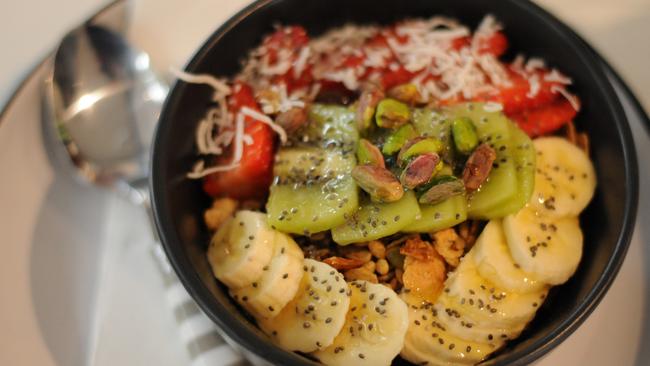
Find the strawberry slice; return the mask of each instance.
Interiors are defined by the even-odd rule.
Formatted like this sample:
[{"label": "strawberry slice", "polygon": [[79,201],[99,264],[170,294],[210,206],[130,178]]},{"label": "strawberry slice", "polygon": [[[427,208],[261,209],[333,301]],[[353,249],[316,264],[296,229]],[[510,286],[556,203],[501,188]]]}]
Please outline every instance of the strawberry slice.
[{"label": "strawberry slice", "polygon": [[285,84],[288,93],[300,88],[306,87],[312,84],[313,79],[310,65],[306,65],[300,70],[299,75],[295,70],[295,63],[298,59],[303,47],[307,45],[309,41],[309,37],[305,29],[300,26],[289,26],[277,29],[275,32],[266,38],[263,43],[269,58],[269,64],[273,66],[278,60],[278,56],[280,52],[290,52],[290,61],[292,65],[284,74],[275,76],[272,81],[273,85],[281,84]]},{"label": "strawberry slice", "polygon": [[531,93],[531,85],[528,79],[509,69],[510,86],[503,87],[494,95],[488,95],[475,98],[475,101],[490,101],[499,103],[503,105],[504,111],[507,115],[520,113],[526,110],[538,108],[559,99],[560,95],[552,89],[555,86],[561,86],[559,83],[546,81],[542,78],[546,71],[536,71],[539,84],[539,89],[534,96],[529,96]]},{"label": "strawberry slice", "polygon": [[[501,32],[496,32],[489,37],[480,39],[478,45],[478,52],[481,54],[491,54],[498,57],[504,54],[508,47],[508,41],[505,35]],[[471,37],[465,36],[453,40],[451,45],[452,49],[459,50],[465,47],[469,47],[471,43]]]},{"label": "strawberry slice", "polygon": [[[203,181],[203,190],[212,197],[220,197],[225,196],[240,200],[253,199],[261,199],[265,197],[271,182],[274,148],[274,134],[268,125],[246,117],[245,122],[244,133],[252,138],[253,143],[249,145],[244,144],[243,153],[239,166],[232,170],[215,173],[205,177]],[[236,113],[244,106],[259,111],[260,110],[253,96],[252,89],[247,85],[239,82],[233,88],[234,92],[228,100],[229,109]],[[220,156],[215,159],[215,165],[228,165],[232,160],[232,149],[228,154]]]},{"label": "strawberry slice", "polygon": [[534,109],[524,111],[521,113],[510,116],[518,125],[522,129],[531,137],[547,134],[553,132],[572,120],[576,116],[577,112],[569,102],[565,99],[561,99],[551,104]]},{"label": "strawberry slice", "polygon": [[395,86],[402,84],[408,83],[415,75],[415,73],[410,72],[400,65],[396,70],[392,70],[389,68],[385,69],[382,73],[381,82],[385,91]]}]

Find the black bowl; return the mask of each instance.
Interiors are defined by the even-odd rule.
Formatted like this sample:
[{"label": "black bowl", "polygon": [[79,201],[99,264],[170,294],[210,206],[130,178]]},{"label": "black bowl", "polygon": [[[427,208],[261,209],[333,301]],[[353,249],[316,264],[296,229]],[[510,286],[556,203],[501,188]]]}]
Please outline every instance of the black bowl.
[{"label": "black bowl", "polygon": [[[598,59],[575,33],[547,12],[527,1],[427,0],[262,0],[252,4],[230,19],[213,34],[188,64],[186,71],[228,76],[237,72],[244,57],[276,23],[304,25],[312,36],[348,22],[385,24],[407,17],[425,17],[441,14],[457,18],[467,25],[475,26],[486,13],[494,14],[504,25],[512,50],[532,56],[539,56],[574,78],[574,91],[583,99],[583,108],[576,122],[579,129],[588,131],[592,144],[592,156],[598,176],[598,191],[582,218],[585,240],[583,259],[575,275],[565,284],[554,289],[534,320],[522,335],[484,363],[488,365],[527,364],[551,350],[576,329],[594,309],[611,284],[624,258],[635,223],[638,188],[637,165],[633,143],[625,115],[613,90],[600,67]],[[210,100],[210,88],[179,83],[174,87],[165,104],[156,134],[152,159],[152,200],[159,232],[168,257],[184,285],[203,310],[219,327],[230,342],[239,345],[251,356],[278,365],[311,365],[313,361],[274,346],[256,327],[249,317],[237,307],[211,273],[205,254],[209,236],[202,222],[202,212],[211,202],[202,192],[199,183],[185,178],[195,160],[194,131]],[[398,358],[394,364],[407,364]]]}]

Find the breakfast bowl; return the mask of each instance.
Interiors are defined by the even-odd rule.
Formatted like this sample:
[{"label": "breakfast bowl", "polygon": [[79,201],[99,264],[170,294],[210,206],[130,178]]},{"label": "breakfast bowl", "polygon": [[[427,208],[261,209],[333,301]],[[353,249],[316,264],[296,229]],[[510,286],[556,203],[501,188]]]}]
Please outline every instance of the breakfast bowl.
[{"label": "breakfast bowl", "polygon": [[[623,261],[632,234],[637,204],[638,186],[637,165],[632,138],[624,112],[595,55],[573,31],[551,15],[530,2],[513,0],[495,2],[462,0],[452,1],[332,1],[263,0],[251,4],[222,25],[204,44],[187,64],[185,72],[229,77],[240,71],[242,61],[277,24],[302,25],[312,37],[349,23],[383,25],[410,18],[445,15],[475,28],[486,14],[491,14],[503,24],[503,31],[509,39],[509,51],[504,57],[513,60],[517,52],[539,57],[573,78],[572,91],[581,97],[581,111],[575,119],[576,128],[589,134],[590,154],[597,177],[596,194],[580,217],[580,225],[584,233],[584,246],[580,262],[574,275],[564,283],[551,289],[536,315],[521,334],[481,363],[487,365],[525,365],[541,357],[575,331],[596,307],[613,281]],[[173,88],[162,111],[153,146],[151,180],[152,204],[160,237],[170,262],[185,287],[204,312],[215,322],[228,342],[241,349],[248,358],[276,365],[316,365],[317,361],[302,354],[286,351],[276,345],[256,325],[254,319],[231,298],[226,287],[216,280],[206,254],[212,236],[203,221],[203,212],[210,207],[211,201],[202,188],[201,182],[187,177],[196,160],[195,132],[207,109],[213,102],[213,89],[178,81]],[[411,363],[397,357],[392,364],[406,365]]]}]

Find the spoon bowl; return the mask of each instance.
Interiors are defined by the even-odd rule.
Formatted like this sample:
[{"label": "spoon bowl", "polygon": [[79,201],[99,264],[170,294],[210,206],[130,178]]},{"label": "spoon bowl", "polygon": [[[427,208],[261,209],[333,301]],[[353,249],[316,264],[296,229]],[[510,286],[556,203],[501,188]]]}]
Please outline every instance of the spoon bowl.
[{"label": "spoon bowl", "polygon": [[55,55],[52,75],[46,83],[45,90],[46,104],[50,106],[53,133],[63,144],[67,156],[77,174],[83,181],[115,190],[138,205],[148,202],[147,186],[150,142],[160,110],[168,89],[151,71],[148,54],[132,48],[121,35],[103,26],[86,24],[68,33],[62,41]]}]

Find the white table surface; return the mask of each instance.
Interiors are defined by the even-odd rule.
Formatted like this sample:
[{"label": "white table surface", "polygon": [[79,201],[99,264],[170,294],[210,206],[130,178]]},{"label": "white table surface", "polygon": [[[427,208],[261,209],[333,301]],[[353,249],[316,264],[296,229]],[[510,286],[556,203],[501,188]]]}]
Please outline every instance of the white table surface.
[{"label": "white table surface", "polygon": [[[131,336],[114,339],[110,342],[100,342],[90,350],[79,350],[79,357],[74,357],[75,343],[63,342],[56,347],[66,348],[63,356],[55,355],[48,359],[30,357],[27,348],[17,364],[106,365],[187,365],[187,357],[179,342],[178,347],[167,347],[177,338],[172,317],[159,298],[155,297],[157,280],[144,245],[113,249],[112,254],[123,259],[124,265],[119,273],[112,275],[111,281],[129,285],[112,290],[106,318],[111,320],[109,326],[99,327],[92,339],[83,344],[90,345],[98,339],[113,338],[114,334]],[[650,0],[541,0],[540,3],[576,29],[607,58],[628,82],[646,108],[650,108],[650,72],[647,65],[650,58]],[[109,2],[105,0],[29,0],[13,1],[5,0],[0,2],[0,49],[6,50],[0,60],[0,105],[4,105],[19,84],[29,73],[52,49],[66,30],[75,26]],[[166,70],[169,65],[181,66],[214,27],[194,26],[192,19],[208,9],[221,9],[213,15],[215,26],[239,8],[246,1],[238,0],[165,0],[134,0],[134,12],[153,11],[159,12],[159,20],[181,31],[165,33],[165,37],[147,32],[147,24],[138,24],[132,31],[135,42],[151,54],[158,70]],[[634,365],[637,349],[631,350],[634,354],[625,359],[590,359],[588,355],[589,345],[600,348],[606,344],[596,338],[607,329],[606,323],[599,323],[604,329],[595,329],[594,335],[583,334],[579,337],[571,337],[557,349],[566,349],[573,347],[579,350],[571,359],[557,358],[558,352],[552,353],[543,361],[544,365],[572,365],[588,360],[590,365]],[[133,229],[133,223],[146,224],[143,216],[127,207],[121,201],[113,200],[108,203],[107,214],[109,236],[104,239],[114,243],[139,242],[145,243],[151,239],[140,231]],[[638,291],[634,278],[626,278],[611,290],[622,296],[628,291]],[[640,267],[644,256],[640,247],[638,252],[630,252],[625,264]],[[12,336],[3,333],[0,323],[0,360],[12,361],[2,355],[2,344]],[[638,315],[643,309],[638,306],[627,310]],[[186,4],[182,11],[169,11],[178,8],[179,1]],[[620,322],[631,321],[639,316],[623,317]],[[95,294],[97,302],[102,300],[102,294]],[[150,309],[137,314],[134,309]],[[639,366],[649,361],[637,360]],[[595,322],[592,318],[599,316],[598,312],[587,322]],[[3,309],[0,295],[0,310]],[[640,332],[640,327],[632,328]]]}]

